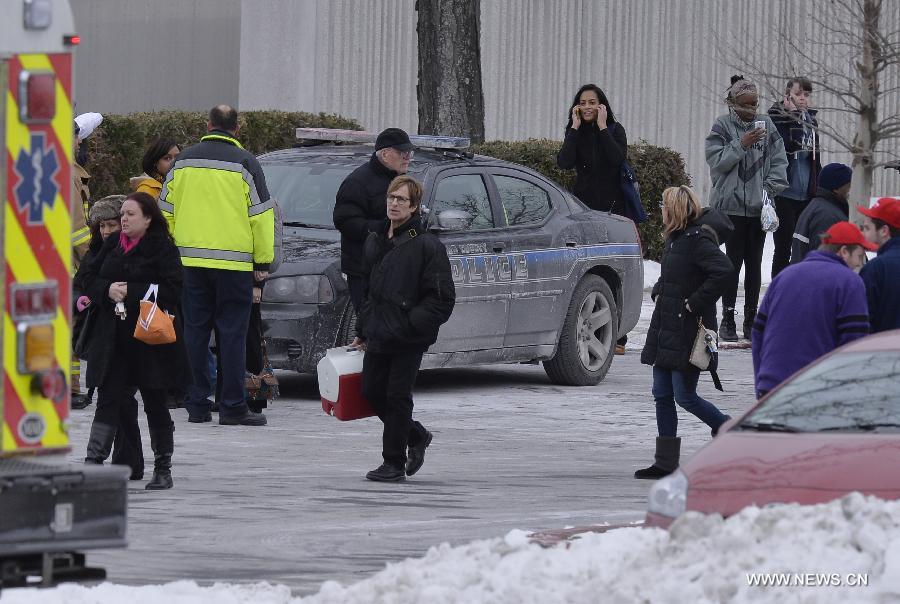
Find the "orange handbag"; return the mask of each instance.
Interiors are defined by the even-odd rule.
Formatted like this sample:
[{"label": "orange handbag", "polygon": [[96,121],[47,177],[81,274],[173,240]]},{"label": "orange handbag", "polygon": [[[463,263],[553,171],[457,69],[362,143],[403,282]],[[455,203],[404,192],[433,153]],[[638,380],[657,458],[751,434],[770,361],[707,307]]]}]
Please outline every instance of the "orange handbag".
[{"label": "orange handbag", "polygon": [[[140,311],[134,333],[135,338],[149,345],[170,344],[176,342],[176,337],[173,320],[175,318],[157,305],[158,285],[152,283],[140,303]],[[153,301],[149,301],[152,295]]]}]

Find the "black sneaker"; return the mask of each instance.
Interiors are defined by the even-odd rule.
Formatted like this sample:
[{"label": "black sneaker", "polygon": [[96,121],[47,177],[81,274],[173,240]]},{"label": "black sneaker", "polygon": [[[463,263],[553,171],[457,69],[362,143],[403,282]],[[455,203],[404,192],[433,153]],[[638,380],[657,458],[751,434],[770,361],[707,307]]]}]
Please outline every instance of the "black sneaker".
[{"label": "black sneaker", "polygon": [[424,462],[424,455],[427,448],[431,443],[434,435],[426,430],[426,436],[423,442],[414,447],[409,447],[408,452],[408,459],[406,465],[406,475],[411,476],[415,474],[420,469]]},{"label": "black sneaker", "polygon": [[206,423],[212,421],[212,416],[211,412],[206,412],[206,414],[196,415],[189,414],[188,421],[191,423]]},{"label": "black sneaker", "polygon": [[639,470],[634,473],[634,478],[639,479],[649,479],[654,480],[662,478],[671,474],[675,470],[666,470],[655,464],[647,468]]},{"label": "black sneaker", "polygon": [[373,481],[386,482],[393,482],[405,480],[405,473],[402,467],[385,462],[376,469],[367,473],[366,478]]},{"label": "black sneaker", "polygon": [[87,394],[77,393],[72,393],[71,398],[71,409],[83,409],[87,407],[92,403],[91,398]]},{"label": "black sneaker", "polygon": [[244,415],[234,416],[227,416],[220,412],[219,417],[219,424],[223,425],[264,426],[267,425],[267,417],[261,413],[255,413],[248,411]]}]

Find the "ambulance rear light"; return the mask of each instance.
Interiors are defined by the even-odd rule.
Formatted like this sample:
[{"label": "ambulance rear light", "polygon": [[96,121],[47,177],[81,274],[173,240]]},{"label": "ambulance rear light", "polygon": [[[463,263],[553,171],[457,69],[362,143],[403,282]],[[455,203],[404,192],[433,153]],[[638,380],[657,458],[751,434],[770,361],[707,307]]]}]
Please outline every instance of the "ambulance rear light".
[{"label": "ambulance rear light", "polygon": [[11,321],[16,322],[35,322],[45,320],[52,320],[56,316],[59,296],[57,281],[48,281],[43,283],[31,284],[12,284],[10,288],[11,306]]},{"label": "ambulance rear light", "polygon": [[55,341],[53,325],[49,323],[32,324],[28,323],[20,323],[17,328],[18,336],[18,359],[17,368],[20,374],[34,374],[51,370],[56,363],[55,354]]},{"label": "ambulance rear light", "polygon": [[50,122],[55,117],[56,105],[56,80],[54,72],[42,71],[31,71],[23,70],[19,77],[19,95],[20,121],[24,123],[43,123]]},{"label": "ambulance rear light", "polygon": [[[296,128],[296,137],[301,140],[316,141],[327,141],[347,143],[374,143],[379,133],[341,129],[315,128]],[[441,149],[453,149],[460,150],[468,148],[471,144],[470,138],[464,137],[435,136],[415,134],[409,136],[411,142],[415,147]]]},{"label": "ambulance rear light", "polygon": [[63,44],[70,46],[76,46],[80,44],[82,40],[79,35],[63,35]]}]

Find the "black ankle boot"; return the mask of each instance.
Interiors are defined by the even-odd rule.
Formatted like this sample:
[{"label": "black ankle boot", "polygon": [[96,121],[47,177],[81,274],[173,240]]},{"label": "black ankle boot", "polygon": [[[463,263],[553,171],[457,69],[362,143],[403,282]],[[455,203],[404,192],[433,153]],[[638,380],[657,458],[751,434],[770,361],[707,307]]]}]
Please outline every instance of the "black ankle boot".
[{"label": "black ankle boot", "polygon": [[116,433],[116,427],[108,424],[101,423],[94,421],[91,426],[91,430],[87,446],[87,450],[85,460],[85,464],[103,464],[109,456],[112,448]]},{"label": "black ankle boot", "polygon": [[658,479],[669,475],[678,468],[680,457],[680,438],[676,437],[657,437],[656,444],[655,463],[650,467],[636,471],[633,476],[637,479]]},{"label": "black ankle boot", "polygon": [[150,482],[146,485],[145,489],[150,490],[158,490],[169,489],[173,487],[173,482],[171,472],[171,461],[174,448],[174,424],[167,429],[150,431],[151,440],[151,444],[154,454],[154,469],[153,476]]},{"label": "black ankle boot", "polygon": [[722,320],[719,329],[719,338],[724,341],[735,342],[739,339],[736,332],[735,315],[735,308],[724,308]]},{"label": "black ankle boot", "polygon": [[752,333],[752,329],[755,319],[758,310],[754,307],[752,308],[744,308],[743,335],[745,339],[750,340]]}]

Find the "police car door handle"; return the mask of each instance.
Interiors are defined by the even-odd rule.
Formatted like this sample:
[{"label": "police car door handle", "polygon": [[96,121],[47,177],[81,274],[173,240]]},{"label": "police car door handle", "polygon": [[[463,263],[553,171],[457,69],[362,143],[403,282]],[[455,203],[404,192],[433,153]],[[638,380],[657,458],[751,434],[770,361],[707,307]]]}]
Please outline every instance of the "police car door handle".
[{"label": "police car door handle", "polygon": [[577,240],[566,240],[564,244],[568,247],[575,247],[579,244]]},{"label": "police car door handle", "polygon": [[503,242],[494,242],[492,245],[492,251],[497,252],[502,252],[505,248],[505,243]]}]

